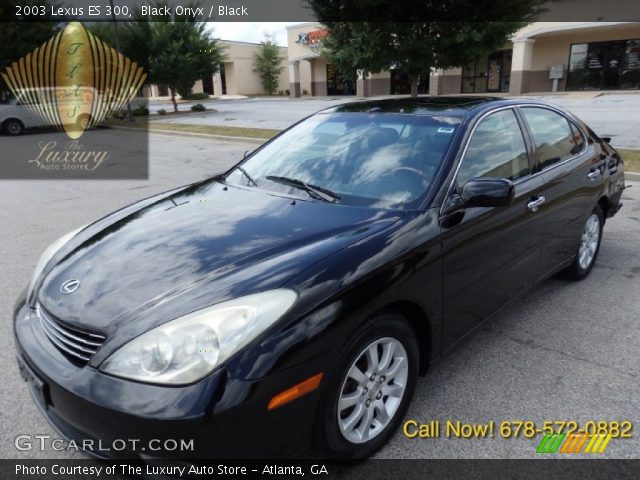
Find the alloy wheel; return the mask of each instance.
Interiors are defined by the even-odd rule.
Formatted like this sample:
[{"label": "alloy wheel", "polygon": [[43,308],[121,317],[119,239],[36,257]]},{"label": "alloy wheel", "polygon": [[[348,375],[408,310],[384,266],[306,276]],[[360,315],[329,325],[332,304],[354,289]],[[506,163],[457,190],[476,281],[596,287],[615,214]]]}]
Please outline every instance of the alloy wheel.
[{"label": "alloy wheel", "polygon": [[337,419],[340,431],[345,439],[353,443],[365,443],[382,432],[392,420],[401,403],[406,389],[409,367],[407,353],[402,343],[393,338],[385,337],[370,343],[356,358],[349,370],[341,388],[338,402]]},{"label": "alloy wheel", "polygon": [[600,221],[598,215],[594,213],[592,213],[585,223],[581,239],[578,256],[579,265],[584,271],[588,268],[594,260],[598,245],[600,233]]}]

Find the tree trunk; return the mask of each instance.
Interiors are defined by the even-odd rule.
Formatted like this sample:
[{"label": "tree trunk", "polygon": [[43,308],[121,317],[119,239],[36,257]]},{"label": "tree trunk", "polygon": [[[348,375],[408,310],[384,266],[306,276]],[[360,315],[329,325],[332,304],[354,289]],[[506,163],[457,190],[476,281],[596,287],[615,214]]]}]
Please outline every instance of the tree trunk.
[{"label": "tree trunk", "polygon": [[410,76],[411,86],[411,97],[417,97],[418,95],[418,79],[419,79],[418,75],[413,74]]},{"label": "tree trunk", "polygon": [[174,112],[178,112],[178,107],[175,96],[175,90],[174,88],[170,88],[171,96],[171,100],[173,104],[174,110]]}]

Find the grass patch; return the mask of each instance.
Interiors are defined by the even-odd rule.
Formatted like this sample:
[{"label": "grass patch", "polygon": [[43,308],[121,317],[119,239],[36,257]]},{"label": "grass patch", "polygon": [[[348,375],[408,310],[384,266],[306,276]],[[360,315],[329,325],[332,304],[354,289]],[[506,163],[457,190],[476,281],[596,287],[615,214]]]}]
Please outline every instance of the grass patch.
[{"label": "grass patch", "polygon": [[241,137],[263,139],[269,139],[279,133],[279,130],[222,126],[196,125],[188,124],[157,122],[159,121],[149,122],[144,119],[137,119],[133,124],[131,122],[115,120],[107,122],[109,125],[148,130],[150,131],[159,130],[179,132],[196,133],[232,137]]},{"label": "grass patch", "polygon": [[640,172],[640,150],[618,149],[618,151],[622,157],[624,162],[625,171],[632,172]]}]

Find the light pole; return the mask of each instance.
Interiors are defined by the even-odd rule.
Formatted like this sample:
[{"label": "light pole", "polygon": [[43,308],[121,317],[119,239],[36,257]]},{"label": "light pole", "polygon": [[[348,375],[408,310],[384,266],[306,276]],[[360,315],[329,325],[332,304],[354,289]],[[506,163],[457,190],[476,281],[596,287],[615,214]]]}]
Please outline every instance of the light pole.
[{"label": "light pole", "polygon": [[[120,48],[119,33],[117,22],[114,9],[114,5],[113,0],[110,0],[111,12],[113,20],[114,28],[114,33],[116,48],[117,53],[120,54],[121,52]],[[131,109],[130,101],[128,99],[127,104],[127,120],[131,122],[133,121],[133,117]]]}]

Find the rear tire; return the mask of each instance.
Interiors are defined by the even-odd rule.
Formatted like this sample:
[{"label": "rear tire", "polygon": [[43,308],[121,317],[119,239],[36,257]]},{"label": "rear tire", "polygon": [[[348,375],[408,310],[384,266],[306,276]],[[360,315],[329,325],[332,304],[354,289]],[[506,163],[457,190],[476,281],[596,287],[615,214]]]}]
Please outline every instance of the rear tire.
[{"label": "rear tire", "polygon": [[19,120],[15,119],[7,119],[3,124],[3,132],[8,135],[13,136],[17,136],[21,135],[24,131],[24,125]]},{"label": "rear tire", "polygon": [[414,330],[403,316],[388,310],[376,315],[360,327],[342,349],[338,366],[326,381],[321,397],[316,426],[318,442],[316,446],[322,453],[330,458],[367,458],[387,443],[399,425],[407,410],[414,392],[418,376],[419,348]]},{"label": "rear tire", "polygon": [[604,222],[604,215],[600,206],[596,205],[584,224],[577,249],[576,256],[573,262],[564,272],[566,277],[573,280],[582,280],[589,274],[597,258],[601,242]]}]

